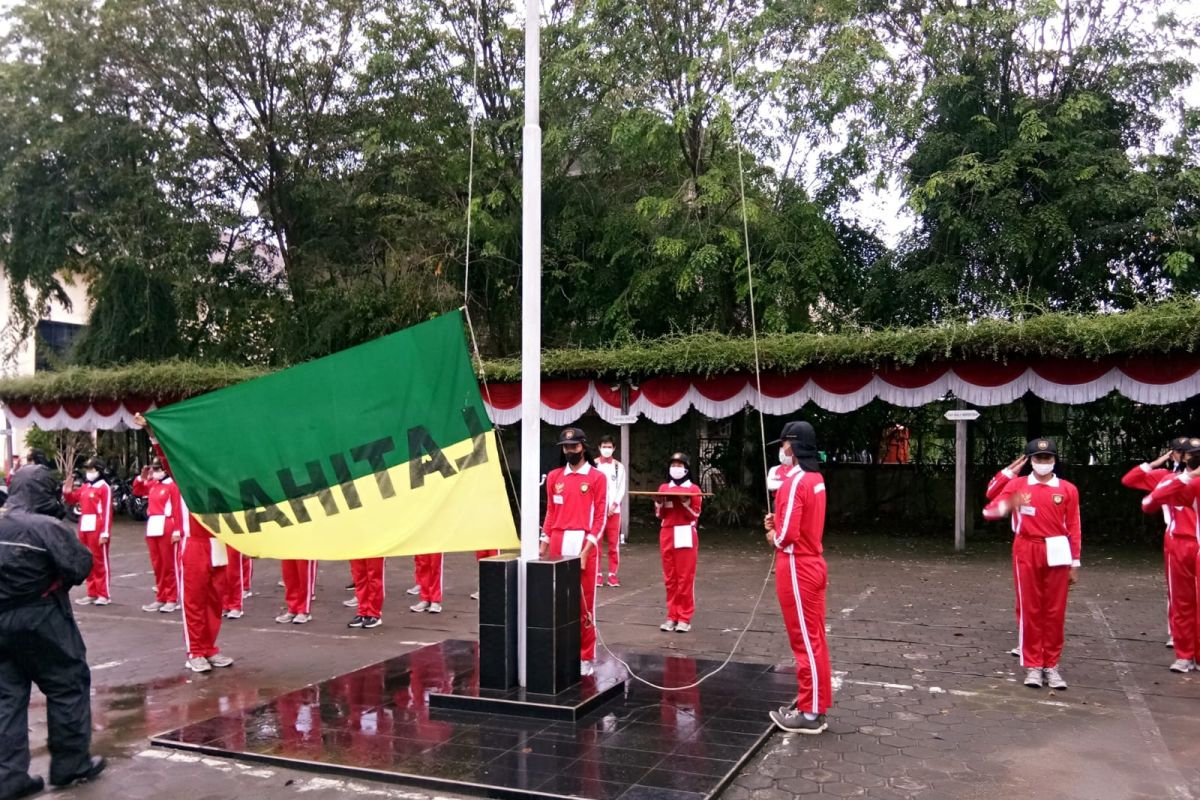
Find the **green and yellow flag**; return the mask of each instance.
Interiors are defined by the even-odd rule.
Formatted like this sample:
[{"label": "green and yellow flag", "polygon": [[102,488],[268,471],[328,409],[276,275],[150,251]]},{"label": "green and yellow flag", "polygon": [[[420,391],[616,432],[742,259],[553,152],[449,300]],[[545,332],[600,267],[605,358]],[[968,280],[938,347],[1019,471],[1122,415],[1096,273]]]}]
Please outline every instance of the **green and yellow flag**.
[{"label": "green and yellow flag", "polygon": [[190,511],[222,540],[247,555],[284,559],[346,559],[519,547],[499,465],[497,445],[468,356],[459,311],[339,353],[148,413],[147,418],[162,447]]}]

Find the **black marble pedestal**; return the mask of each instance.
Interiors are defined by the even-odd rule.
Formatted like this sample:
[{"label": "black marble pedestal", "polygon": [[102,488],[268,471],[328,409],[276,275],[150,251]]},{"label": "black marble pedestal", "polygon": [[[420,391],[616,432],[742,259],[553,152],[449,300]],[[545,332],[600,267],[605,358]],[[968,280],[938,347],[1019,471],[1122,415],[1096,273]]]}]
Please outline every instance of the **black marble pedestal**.
[{"label": "black marble pedestal", "polygon": [[481,689],[506,691],[518,685],[518,580],[519,558],[514,554],[507,554],[479,560],[480,613],[479,624],[479,650],[480,656],[479,685]]},{"label": "black marble pedestal", "polygon": [[527,619],[527,642],[526,689],[531,694],[559,695],[580,681],[580,558],[537,559],[526,564]]}]

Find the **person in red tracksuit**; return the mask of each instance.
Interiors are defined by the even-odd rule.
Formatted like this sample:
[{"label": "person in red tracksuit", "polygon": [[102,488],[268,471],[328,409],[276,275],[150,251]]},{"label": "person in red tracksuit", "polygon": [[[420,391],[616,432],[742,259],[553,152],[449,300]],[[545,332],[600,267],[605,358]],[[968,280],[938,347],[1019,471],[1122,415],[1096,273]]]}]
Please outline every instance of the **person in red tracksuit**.
[{"label": "person in red tracksuit", "polygon": [[[1152,492],[1161,482],[1183,468],[1189,437],[1176,437],[1170,443],[1167,451],[1152,462],[1139,464],[1122,477],[1121,482],[1126,487],[1148,493]],[[1167,603],[1167,626],[1168,632],[1167,647],[1173,647],[1172,623],[1171,534],[1173,523],[1173,505],[1161,505],[1165,528],[1163,540],[1164,572],[1168,594]],[[1143,510],[1146,510],[1146,498],[1143,498]]]},{"label": "person in red tracksuit", "polygon": [[1197,544],[1197,521],[1200,510],[1198,487],[1200,483],[1194,480],[1200,461],[1200,438],[1190,439],[1185,449],[1188,471],[1163,478],[1143,501],[1143,510],[1149,513],[1158,513],[1160,508],[1168,509],[1172,520],[1168,527],[1169,559],[1168,572],[1172,638],[1176,659],[1168,668],[1173,672],[1184,673],[1196,670],[1197,655],[1200,650],[1200,570],[1197,563],[1200,553]]},{"label": "person in red tracksuit", "polygon": [[86,581],[86,594],[75,601],[79,605],[108,605],[111,601],[109,579],[109,545],[111,533],[112,510],[111,489],[99,474],[103,464],[97,459],[92,457],[85,464],[85,485],[74,488],[73,476],[68,476],[63,492],[64,500],[68,505],[80,504],[80,514],[78,529],[79,540],[91,551],[93,558],[93,568]]},{"label": "person in red tracksuit", "polygon": [[1066,609],[1069,587],[1077,581],[1081,548],[1079,496],[1075,486],[1055,475],[1056,447],[1052,440],[1041,438],[1029,442],[1025,452],[1030,458],[1032,473],[1027,477],[1013,477],[983,510],[984,519],[999,519],[1011,514],[1016,533],[1013,546],[1014,570],[1020,610],[1019,633],[1022,666],[1027,670],[1024,684],[1032,688],[1041,688],[1043,681],[1052,689],[1066,689],[1067,685],[1059,670],[1059,661],[1063,647]]},{"label": "person in red tracksuit", "polygon": [[165,469],[162,460],[156,457],[133,482],[132,491],[135,495],[148,497],[146,539],[155,578],[156,596],[154,601],[141,607],[143,611],[170,613],[178,610],[178,555],[184,527],[182,501],[178,487]]},{"label": "person in red tracksuit", "polygon": [[410,611],[418,613],[441,613],[444,556],[440,553],[419,555],[414,557],[416,578],[419,591],[419,602],[409,607]]},{"label": "person in red tracksuit", "polygon": [[[697,525],[702,505],[701,490],[690,479],[690,463],[686,453],[676,452],[670,456],[668,468],[669,481],[660,486],[655,499],[655,512],[660,521],[660,551],[666,595],[667,619],[659,628],[664,631],[685,633],[690,631],[695,608],[694,585],[698,553],[698,534]],[[682,495],[677,500],[673,495]]]},{"label": "person in red tracksuit", "polygon": [[597,545],[606,517],[608,480],[604,473],[595,468],[587,448],[586,435],[582,429],[571,427],[561,431],[557,444],[562,449],[563,465],[551,471],[546,478],[547,509],[542,528],[540,554],[542,558],[579,557],[581,561],[581,675],[591,675],[594,670],[596,636],[593,613],[596,589],[595,579],[598,566]]},{"label": "person in red tracksuit", "polygon": [[818,469],[818,453],[815,431],[808,422],[798,421],[786,423],[777,441],[794,461],[775,497],[775,511],[764,518],[767,542],[775,549],[775,571],[777,596],[797,668],[798,693],[795,705],[770,712],[770,719],[784,731],[818,735],[827,729],[826,714],[832,703],[832,675],[825,631],[827,568],[823,555],[823,538],[826,504],[825,483]]},{"label": "person in red tracksuit", "polygon": [[278,624],[305,624],[311,621],[311,603],[315,590],[317,567],[317,562],[312,560],[290,559],[282,559],[280,563],[285,592],[286,611],[275,618]]},{"label": "person in red tracksuit", "polygon": [[244,599],[252,594],[250,590],[253,572],[253,559],[241,553],[231,546],[227,545],[227,556],[228,564],[222,602],[222,617],[229,619],[240,619],[244,614]]},{"label": "person in red tracksuit", "polygon": [[385,579],[384,575],[385,561],[381,556],[376,558],[354,559],[350,562],[355,591],[355,604],[357,612],[347,625],[352,628],[373,628],[381,625],[381,615],[385,591]]},{"label": "person in red tracksuit", "polygon": [[[599,454],[596,460],[596,468],[604,472],[608,480],[607,500],[608,504],[607,515],[601,536],[601,543],[606,542],[609,569],[607,585],[611,587],[620,587],[619,575],[622,502],[626,493],[628,476],[626,466],[614,458],[615,450],[613,437],[604,434],[598,441]],[[598,566],[596,578],[597,587],[603,585],[603,570],[598,567],[603,560],[604,552],[598,551]]]}]

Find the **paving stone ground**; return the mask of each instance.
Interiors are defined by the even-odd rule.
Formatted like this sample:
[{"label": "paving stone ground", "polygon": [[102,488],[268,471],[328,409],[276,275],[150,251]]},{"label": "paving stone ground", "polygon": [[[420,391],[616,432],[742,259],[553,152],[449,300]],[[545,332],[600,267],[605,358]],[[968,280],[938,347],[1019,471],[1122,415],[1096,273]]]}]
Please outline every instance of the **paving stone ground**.
[{"label": "paving stone ground", "polygon": [[[966,555],[948,554],[945,543],[931,538],[829,536],[827,542],[830,578],[828,624],[836,686],[829,732],[819,737],[776,734],[722,795],[729,800],[773,800],[800,796],[980,800],[1015,797],[1093,800],[1189,800],[1200,797],[1200,675],[1168,673],[1161,552],[1149,548],[1107,552],[1086,548],[1081,582],[1071,593],[1063,667],[1069,691],[1031,690],[1020,685],[1018,661],[1006,653],[1016,643],[1007,542],[974,542]],[[222,650],[238,660],[232,669],[198,676],[184,670],[180,617],[139,612],[153,582],[139,529],[122,521],[112,557],[115,601],[111,607],[76,609],[93,665],[95,748],[113,763],[104,780],[54,795],[65,798],[162,798],[171,791],[188,800],[301,797],[316,800],[354,795],[422,800],[429,792],[149,749],[147,737],[440,640],[475,635],[474,556],[457,553],[446,560],[446,613],[436,616],[408,612],[411,559],[389,559],[384,627],[365,632],[346,629],[348,567],[335,563],[321,565],[314,622],[304,626],[276,625],[283,598],[275,562],[260,562],[245,618],[224,624]],[[663,604],[656,543],[637,531],[623,553],[622,587],[599,592],[600,632],[608,642],[629,649],[666,650],[722,659],[742,631],[769,570],[770,557],[758,534],[702,539],[695,629],[689,635],[659,633]],[[736,658],[793,668],[771,582]],[[36,771],[46,772],[44,703],[37,694],[31,719]]]}]

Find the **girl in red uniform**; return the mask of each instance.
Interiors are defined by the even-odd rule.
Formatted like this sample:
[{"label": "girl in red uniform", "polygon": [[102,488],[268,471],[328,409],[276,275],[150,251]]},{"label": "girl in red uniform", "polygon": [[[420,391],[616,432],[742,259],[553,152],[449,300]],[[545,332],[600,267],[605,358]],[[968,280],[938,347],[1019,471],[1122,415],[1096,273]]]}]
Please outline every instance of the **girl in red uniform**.
[{"label": "girl in red uniform", "polygon": [[170,613],[178,610],[178,565],[180,545],[184,528],[182,500],[178,487],[166,471],[161,460],[157,457],[133,480],[132,494],[148,497],[146,539],[155,578],[156,597],[152,603],[142,606],[142,611]]},{"label": "girl in red uniform", "polygon": [[86,595],[74,601],[80,605],[108,605],[110,601],[108,558],[112,512],[111,489],[100,476],[101,462],[94,457],[85,463],[85,484],[78,488],[74,487],[73,476],[68,476],[63,493],[65,502],[70,505],[79,504],[80,512],[78,527],[78,538],[93,554],[93,568],[86,581]]},{"label": "girl in red uniform", "polygon": [[697,562],[698,539],[697,524],[700,515],[702,502],[700,489],[690,479],[690,462],[686,453],[676,452],[670,458],[668,469],[669,480],[660,486],[655,501],[655,512],[660,520],[660,549],[667,604],[667,619],[659,628],[664,631],[685,633],[690,631],[695,604],[694,585]]},{"label": "girl in red uniform", "polygon": [[827,729],[826,713],[832,702],[832,677],[825,632],[825,597],[827,586],[827,571],[822,545],[826,503],[825,484],[819,471],[815,431],[808,422],[787,422],[777,442],[794,463],[776,494],[774,513],[768,513],[764,520],[767,542],[775,548],[777,596],[797,667],[798,691],[796,705],[770,712],[771,720],[784,731],[817,735]]},{"label": "girl in red uniform", "polygon": [[1200,557],[1197,541],[1197,483],[1194,479],[1200,460],[1200,438],[1192,438],[1185,447],[1187,469],[1177,475],[1172,474],[1161,480],[1143,501],[1143,510],[1147,513],[1157,513],[1161,507],[1169,513],[1167,544],[1168,564],[1167,568],[1171,621],[1171,642],[1177,658],[1168,668],[1174,672],[1184,673],[1196,670],[1197,657],[1200,653],[1200,614],[1198,569]]}]

